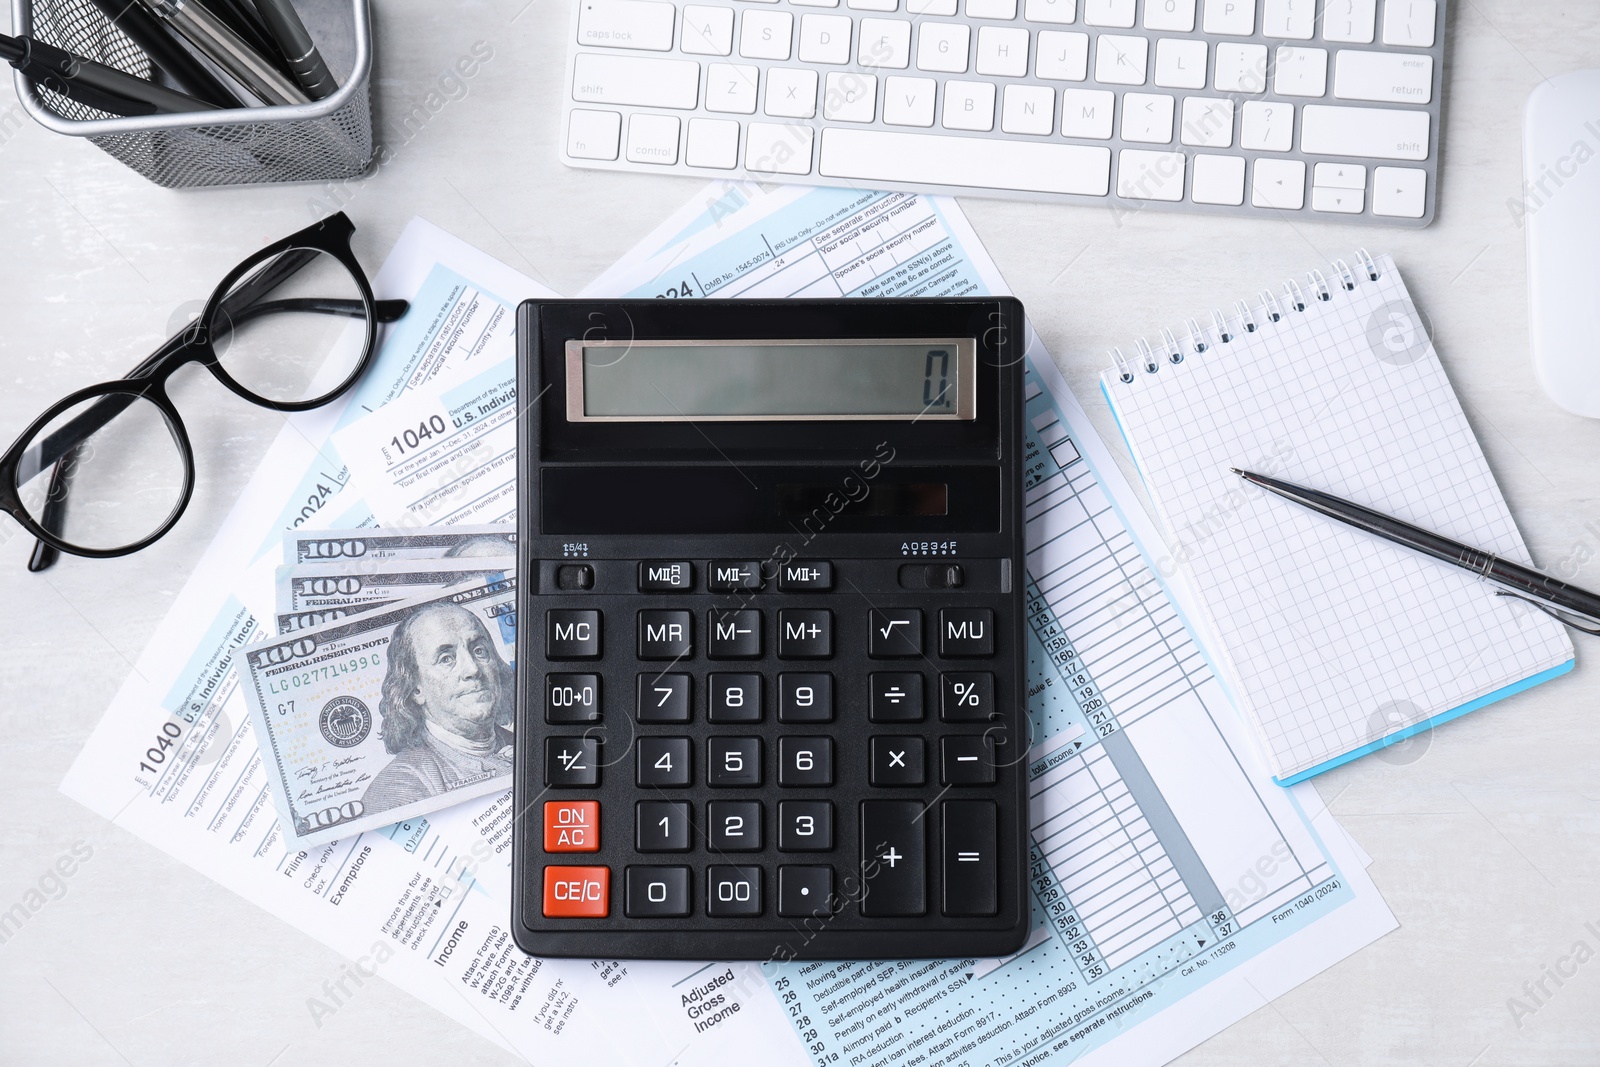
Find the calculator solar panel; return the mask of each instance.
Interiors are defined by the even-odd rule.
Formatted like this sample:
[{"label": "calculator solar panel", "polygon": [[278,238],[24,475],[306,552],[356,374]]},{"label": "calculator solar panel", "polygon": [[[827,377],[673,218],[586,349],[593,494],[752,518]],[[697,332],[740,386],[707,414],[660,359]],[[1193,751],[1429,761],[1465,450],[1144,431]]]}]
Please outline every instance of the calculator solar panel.
[{"label": "calculator solar panel", "polygon": [[1010,298],[925,300],[527,301],[518,310],[519,539],[528,554],[519,612],[513,928],[523,951],[553,957],[740,959],[980,957],[1015,952],[1027,936],[1022,472],[1023,307]]}]

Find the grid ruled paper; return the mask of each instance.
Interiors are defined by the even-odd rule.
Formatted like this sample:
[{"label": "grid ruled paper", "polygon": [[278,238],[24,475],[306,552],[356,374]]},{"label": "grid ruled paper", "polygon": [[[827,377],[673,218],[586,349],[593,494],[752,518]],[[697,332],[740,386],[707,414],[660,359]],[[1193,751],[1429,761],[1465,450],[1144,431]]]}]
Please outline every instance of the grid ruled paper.
[{"label": "grid ruled paper", "polygon": [[1322,490],[1522,563],[1532,561],[1393,262],[1378,258],[1376,282],[1358,269],[1353,290],[1331,281],[1329,297],[1271,323],[1260,313],[1254,333],[1230,324],[1236,336],[1176,365],[1162,359],[1155,373],[1135,365],[1131,384],[1109,370],[1102,381],[1173,544],[1174,560],[1190,572],[1209,611],[1278,778],[1289,777],[1571,660],[1574,652],[1563,627],[1531,608],[1495,595],[1493,587],[1461,571],[1327,519],[1244,482],[1228,470],[1234,466]]}]

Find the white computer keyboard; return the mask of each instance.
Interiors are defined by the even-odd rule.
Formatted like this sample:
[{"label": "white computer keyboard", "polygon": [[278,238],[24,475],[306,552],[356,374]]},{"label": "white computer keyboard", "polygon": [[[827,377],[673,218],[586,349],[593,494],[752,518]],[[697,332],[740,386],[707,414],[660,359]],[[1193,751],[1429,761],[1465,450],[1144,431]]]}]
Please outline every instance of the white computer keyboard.
[{"label": "white computer keyboard", "polygon": [[562,156],[570,165],[641,172],[752,176],[767,180],[1094,203],[1129,212],[1152,206],[1234,214],[1297,213],[1329,219],[1426,226],[1434,214],[1445,0],[668,0],[577,0],[567,74]]}]

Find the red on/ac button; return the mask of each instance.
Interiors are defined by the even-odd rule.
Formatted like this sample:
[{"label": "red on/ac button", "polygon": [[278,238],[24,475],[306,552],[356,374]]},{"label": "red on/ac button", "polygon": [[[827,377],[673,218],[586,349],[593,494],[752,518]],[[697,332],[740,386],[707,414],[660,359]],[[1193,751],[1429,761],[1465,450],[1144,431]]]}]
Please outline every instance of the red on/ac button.
[{"label": "red on/ac button", "polygon": [[607,917],[609,898],[609,868],[605,866],[547,866],[545,870],[543,912],[545,917]]},{"label": "red on/ac button", "polygon": [[544,849],[547,853],[590,852],[599,850],[599,803],[595,801],[562,801],[544,803]]}]

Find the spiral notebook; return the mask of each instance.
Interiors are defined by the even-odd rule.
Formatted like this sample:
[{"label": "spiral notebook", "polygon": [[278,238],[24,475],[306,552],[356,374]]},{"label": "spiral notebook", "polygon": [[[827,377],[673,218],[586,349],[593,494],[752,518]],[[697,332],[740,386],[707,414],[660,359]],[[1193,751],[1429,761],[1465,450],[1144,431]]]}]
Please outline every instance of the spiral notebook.
[{"label": "spiral notebook", "polygon": [[1171,541],[1174,558],[1195,583],[1277,781],[1292,784],[1564,673],[1573,667],[1573,648],[1562,625],[1466,573],[1332,521],[1243,482],[1229,468],[1249,469],[1328,492],[1527,565],[1530,557],[1393,261],[1362,254],[1352,269],[1343,261],[1234,306],[1136,343],[1131,359],[1118,350],[1101,383]]}]

